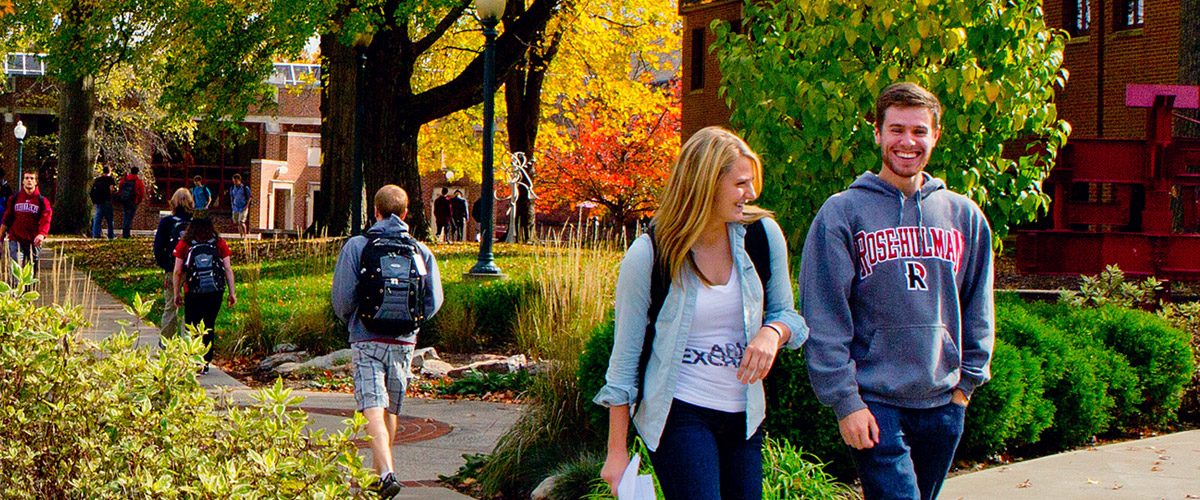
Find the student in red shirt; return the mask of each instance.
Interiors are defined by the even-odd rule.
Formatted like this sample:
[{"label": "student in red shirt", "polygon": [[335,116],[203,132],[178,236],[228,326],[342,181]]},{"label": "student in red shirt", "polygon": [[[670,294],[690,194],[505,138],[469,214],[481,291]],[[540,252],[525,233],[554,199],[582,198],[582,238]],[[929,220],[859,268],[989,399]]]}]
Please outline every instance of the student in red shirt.
[{"label": "student in red shirt", "polygon": [[193,218],[180,240],[173,253],[175,260],[173,275],[174,299],[177,306],[185,305],[184,318],[185,325],[194,325],[203,330],[203,340],[208,349],[204,356],[205,364],[202,373],[207,375],[213,356],[213,342],[215,338],[215,321],[220,309],[223,292],[228,291],[227,303],[232,307],[236,302],[233,272],[230,259],[231,251],[226,243],[214,229],[211,217]]},{"label": "student in red shirt", "polygon": [[36,274],[40,247],[50,229],[52,210],[51,203],[38,191],[38,171],[24,170],[22,177],[22,188],[16,195],[9,198],[0,227],[0,241],[6,236],[10,236],[9,253],[12,260],[20,265],[32,264]]}]

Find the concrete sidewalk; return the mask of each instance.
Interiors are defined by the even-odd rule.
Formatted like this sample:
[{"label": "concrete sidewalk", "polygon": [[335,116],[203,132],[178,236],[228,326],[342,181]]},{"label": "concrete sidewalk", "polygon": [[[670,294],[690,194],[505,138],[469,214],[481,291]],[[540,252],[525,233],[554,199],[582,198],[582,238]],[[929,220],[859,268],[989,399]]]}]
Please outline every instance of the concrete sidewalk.
[{"label": "concrete sidewalk", "polygon": [[[490,453],[501,435],[516,421],[520,411],[519,405],[471,401],[406,399],[401,417],[448,432],[429,439],[393,445],[397,476],[405,487],[397,499],[454,500],[471,498],[436,484],[438,475],[452,475],[465,463],[464,454]],[[72,291],[72,302],[79,303],[79,290],[89,285],[96,289],[91,293],[90,312],[84,311],[94,326],[83,329],[80,335],[94,341],[102,340],[122,328],[121,321],[134,323],[125,330],[138,333],[137,346],[153,350],[158,350],[159,330],[157,326],[138,321],[125,311],[125,306],[113,296],[95,287],[85,274],[67,268],[51,248],[43,248],[38,275],[46,280],[38,289],[44,295],[68,295],[68,290]],[[345,428],[343,421],[356,410],[353,394],[296,390],[293,394],[305,398],[298,408],[308,413],[311,428],[339,431]],[[238,404],[252,404],[256,392],[213,365],[207,375],[197,375],[198,382],[213,393],[229,390],[232,401]],[[371,452],[365,447],[360,450],[367,466],[371,466]],[[57,286],[51,286],[49,273],[56,265],[59,273],[53,278]]]},{"label": "concrete sidewalk", "polygon": [[1152,499],[1200,499],[1200,431],[1189,431],[1059,454],[966,474],[948,479],[940,495],[941,499],[984,500],[1051,499],[1055,500]]}]

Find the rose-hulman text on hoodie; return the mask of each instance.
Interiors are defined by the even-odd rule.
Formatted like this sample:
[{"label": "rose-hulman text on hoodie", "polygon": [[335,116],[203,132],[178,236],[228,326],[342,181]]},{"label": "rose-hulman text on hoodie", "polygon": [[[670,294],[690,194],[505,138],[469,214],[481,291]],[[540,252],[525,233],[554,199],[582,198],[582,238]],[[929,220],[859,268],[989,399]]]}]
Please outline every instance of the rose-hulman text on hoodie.
[{"label": "rose-hulman text on hoodie", "polygon": [[12,240],[25,243],[32,243],[36,236],[48,234],[50,228],[52,213],[51,203],[40,195],[40,191],[36,189],[31,195],[22,189],[10,198],[3,216],[3,225],[8,228],[8,235]]},{"label": "rose-hulman text on hoodie", "polygon": [[819,400],[834,410],[839,420],[866,407],[865,400],[907,408],[933,408],[950,403],[954,388],[968,396],[991,376],[989,368],[994,341],[993,258],[990,227],[980,208],[967,197],[947,190],[944,182],[925,173],[922,187],[910,197],[869,171],[858,178],[849,189],[830,197],[818,212],[805,242],[799,279],[801,311],[812,332],[805,350],[812,385]]}]

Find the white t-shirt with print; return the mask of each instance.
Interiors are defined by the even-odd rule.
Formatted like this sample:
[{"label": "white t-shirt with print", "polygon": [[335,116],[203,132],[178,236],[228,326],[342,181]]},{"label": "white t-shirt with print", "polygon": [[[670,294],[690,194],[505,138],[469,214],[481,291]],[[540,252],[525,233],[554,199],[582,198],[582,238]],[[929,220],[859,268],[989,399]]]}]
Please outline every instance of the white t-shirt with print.
[{"label": "white t-shirt with print", "polygon": [[735,265],[725,285],[700,288],[697,293],[695,310],[674,397],[688,403],[715,410],[734,413],[746,411],[747,395],[747,386],[737,380],[736,375],[745,350],[744,315],[739,275]]}]

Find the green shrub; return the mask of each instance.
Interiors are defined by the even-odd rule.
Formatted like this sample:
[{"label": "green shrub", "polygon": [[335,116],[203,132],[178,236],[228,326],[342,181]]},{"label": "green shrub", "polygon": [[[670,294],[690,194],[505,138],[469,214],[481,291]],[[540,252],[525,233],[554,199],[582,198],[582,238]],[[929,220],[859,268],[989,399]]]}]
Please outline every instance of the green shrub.
[{"label": "green shrub", "polygon": [[552,473],[557,479],[549,496],[550,500],[576,500],[586,497],[592,490],[593,484],[599,476],[604,460],[603,456],[595,453],[584,453],[584,454],[565,463],[556,468]]},{"label": "green shrub", "polygon": [[834,411],[819,402],[811,387],[802,351],[780,350],[765,383],[766,399],[766,413],[763,428],[770,435],[793,444],[818,458],[824,465],[825,470],[843,480],[850,480],[856,476],[849,449],[842,440]]},{"label": "green shrub", "polygon": [[[608,319],[595,328],[580,357],[577,372],[577,383],[583,399],[588,402],[592,401],[606,383],[606,374],[614,343],[614,321],[611,312]],[[592,428],[607,431],[609,410],[601,405],[591,404],[586,409],[588,421]]]},{"label": "green shrub", "polygon": [[[347,421],[347,430],[334,434],[305,431],[306,416],[293,408],[302,400],[280,385],[259,391],[254,405],[248,409],[210,398],[194,377],[204,347],[198,339],[174,339],[158,354],[132,347],[137,337],[121,332],[97,344],[75,336],[83,321],[78,308],[34,307],[30,294],[22,295],[0,286],[0,407],[0,497],[8,499],[77,498],[102,499],[155,498],[197,499],[218,498],[270,499],[365,498],[366,493],[350,487],[371,480],[372,473],[364,467],[353,441],[365,424],[362,416]],[[138,297],[131,308],[143,316],[150,307]]]},{"label": "green shrub", "polygon": [[533,289],[532,283],[526,279],[482,282],[447,282],[443,284],[445,301],[441,310],[423,327],[420,342],[449,352],[474,352],[511,349],[516,343],[515,333],[517,305],[526,300]]},{"label": "green shrub", "polygon": [[530,375],[525,370],[514,373],[480,373],[471,371],[463,378],[455,380],[449,384],[441,386],[438,390],[438,394],[455,395],[462,395],[466,394],[479,395],[507,391],[513,391],[520,394],[527,390],[531,382]]},{"label": "green shrub", "polygon": [[802,451],[783,439],[773,439],[769,437],[763,442],[763,500],[807,499],[818,500],[842,500],[859,498],[856,491],[845,484],[838,482],[834,476],[824,470],[825,466],[817,457]]},{"label": "green shrub", "polygon": [[961,456],[981,458],[1000,452],[1009,447],[1037,442],[1041,434],[1053,421],[1054,409],[1050,401],[1045,399],[1044,359],[1013,346],[1001,339],[996,339],[991,367],[992,379],[973,394],[971,403],[966,412],[966,423],[959,452]]}]

